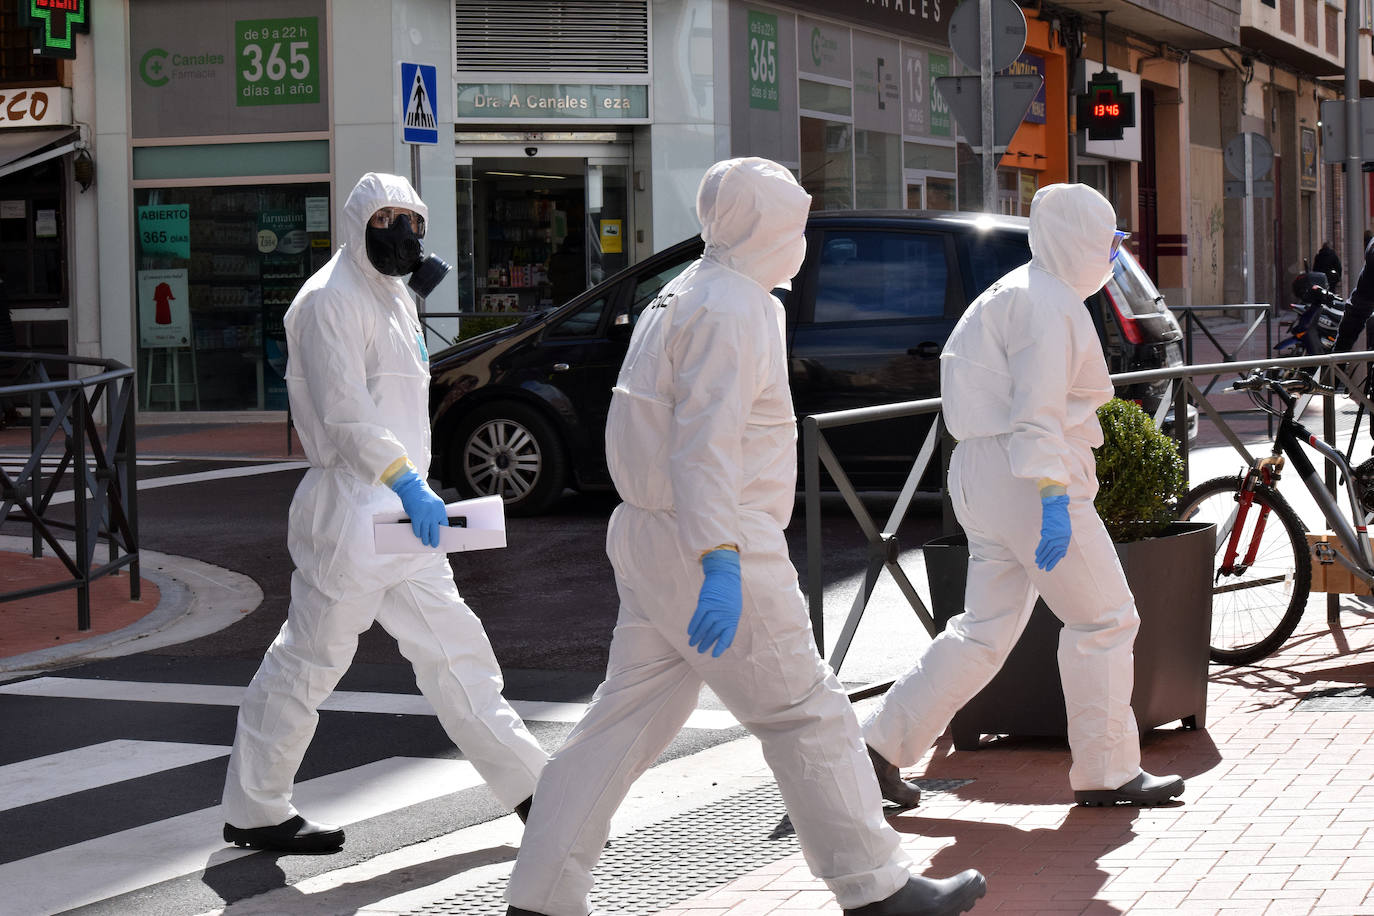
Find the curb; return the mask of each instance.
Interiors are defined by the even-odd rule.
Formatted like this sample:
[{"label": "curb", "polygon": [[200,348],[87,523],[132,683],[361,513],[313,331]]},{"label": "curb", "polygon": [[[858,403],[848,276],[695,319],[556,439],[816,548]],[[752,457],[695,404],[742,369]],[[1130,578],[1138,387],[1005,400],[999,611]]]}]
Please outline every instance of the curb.
[{"label": "curb", "polygon": [[[161,592],[159,604],[140,619],[119,630],[72,643],[0,659],[0,681],[11,680],[78,663],[119,657],[188,641],[222,630],[262,604],[263,594],[256,582],[248,576],[191,558],[144,550],[140,552],[140,574],[155,583]],[[26,537],[0,535],[0,551],[29,553],[31,541]],[[62,542],[64,549],[76,551],[74,542]]]}]

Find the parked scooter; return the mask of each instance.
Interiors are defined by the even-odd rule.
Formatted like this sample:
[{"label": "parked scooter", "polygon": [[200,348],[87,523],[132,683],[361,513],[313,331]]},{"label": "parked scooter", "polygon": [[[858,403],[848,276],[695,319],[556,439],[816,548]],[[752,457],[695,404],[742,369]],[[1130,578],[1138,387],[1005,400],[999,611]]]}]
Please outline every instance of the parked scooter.
[{"label": "parked scooter", "polygon": [[1280,327],[1285,335],[1273,348],[1278,356],[1322,355],[1331,352],[1348,301],[1338,296],[1327,288],[1327,276],[1324,272],[1305,270],[1293,281],[1292,290],[1297,302],[1285,304],[1291,319]]}]

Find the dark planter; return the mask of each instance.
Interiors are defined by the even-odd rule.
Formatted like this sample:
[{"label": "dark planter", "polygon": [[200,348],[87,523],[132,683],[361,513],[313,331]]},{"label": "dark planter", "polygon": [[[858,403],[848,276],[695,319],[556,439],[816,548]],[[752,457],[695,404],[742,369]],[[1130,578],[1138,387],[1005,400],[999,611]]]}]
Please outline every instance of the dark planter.
[{"label": "dark planter", "polygon": [[[1179,719],[1185,728],[1205,727],[1215,526],[1209,524],[1177,521],[1160,537],[1115,545],[1142,620],[1135,644],[1135,681],[1132,704],[1141,731]],[[1041,599],[1036,604],[1028,625],[1001,670],[987,686],[956,714],[950,726],[954,746],[961,751],[976,748],[983,733],[1028,736],[1066,736],[1066,716],[1056,657],[1058,637],[1062,625]],[[962,534],[938,538],[924,545],[924,554],[935,622],[942,628],[952,617],[962,612],[968,555],[967,539]]]}]

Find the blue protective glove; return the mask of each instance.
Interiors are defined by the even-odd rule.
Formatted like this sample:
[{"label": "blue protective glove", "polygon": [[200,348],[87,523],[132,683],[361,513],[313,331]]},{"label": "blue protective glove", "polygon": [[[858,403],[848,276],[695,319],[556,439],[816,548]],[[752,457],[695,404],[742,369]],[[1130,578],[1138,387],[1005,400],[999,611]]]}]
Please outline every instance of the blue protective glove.
[{"label": "blue protective glove", "polygon": [[1035,553],[1035,560],[1038,568],[1049,572],[1066,555],[1071,537],[1071,526],[1068,510],[1070,497],[1062,494],[1042,497],[1042,519],[1040,540]]},{"label": "blue protective glove", "polygon": [[719,657],[732,643],[742,611],[742,591],[738,551],[726,549],[716,549],[705,554],[701,559],[704,577],[695,612],[688,626],[689,645],[696,647],[700,654],[711,648],[713,657]]},{"label": "blue protective glove", "polygon": [[439,543],[438,526],[449,526],[444,501],[434,493],[414,469],[406,471],[390,484],[391,488],[400,498],[404,509],[410,519],[413,532],[418,539],[428,547],[437,547]]}]

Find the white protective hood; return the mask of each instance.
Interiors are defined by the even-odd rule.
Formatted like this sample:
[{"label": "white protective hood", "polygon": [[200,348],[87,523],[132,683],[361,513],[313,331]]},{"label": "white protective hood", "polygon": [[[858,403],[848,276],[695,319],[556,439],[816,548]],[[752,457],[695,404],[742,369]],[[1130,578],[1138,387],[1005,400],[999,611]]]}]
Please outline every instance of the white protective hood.
[{"label": "white protective hood", "polygon": [[790,171],[767,159],[752,157],[719,161],[706,172],[698,191],[697,214],[703,228],[701,234],[706,246],[703,257],[751,278],[766,290],[789,287],[805,256],[804,229],[812,198],[797,183]]},{"label": "white protective hood", "polygon": [[366,254],[365,235],[366,226],[374,213],[386,207],[397,207],[412,210],[428,221],[428,208],[404,176],[372,172],[364,174],[346,199],[343,214],[338,226],[342,254],[358,267],[369,281],[382,284],[393,295],[397,289],[408,298],[402,278],[383,275],[373,267]]},{"label": "white protective hood", "polygon": [[1029,243],[1032,253],[1031,267],[1046,271],[1063,281],[1084,299],[1101,289],[1111,275],[1110,248],[1116,228],[1114,207],[1099,193],[1085,184],[1051,184],[1040,189],[1034,196],[1030,213]]},{"label": "white protective hood", "polygon": [[978,297],[960,319],[940,355],[944,422],[958,440],[1006,436],[1013,474],[1033,480],[1048,479],[1068,485],[1071,494],[1090,494],[1097,489],[1091,449],[1103,441],[1095,411],[1113,395],[1100,340],[1083,300],[1101,288],[1110,272],[1110,248],[1115,226],[1114,210],[1104,198],[1088,186],[1056,184],[1041,189],[1033,200],[1030,219],[1031,262],[1006,274]]}]

